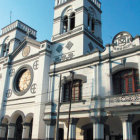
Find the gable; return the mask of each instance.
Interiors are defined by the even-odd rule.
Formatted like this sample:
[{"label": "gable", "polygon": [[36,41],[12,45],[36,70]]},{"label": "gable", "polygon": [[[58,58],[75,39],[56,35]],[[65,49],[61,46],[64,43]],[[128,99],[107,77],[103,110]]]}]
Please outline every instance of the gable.
[{"label": "gable", "polygon": [[27,38],[29,39],[25,39],[17,48],[12,54],[11,56],[12,60],[12,62],[26,58],[27,58],[36,54],[38,54],[38,53],[40,49],[40,43],[34,40]]}]

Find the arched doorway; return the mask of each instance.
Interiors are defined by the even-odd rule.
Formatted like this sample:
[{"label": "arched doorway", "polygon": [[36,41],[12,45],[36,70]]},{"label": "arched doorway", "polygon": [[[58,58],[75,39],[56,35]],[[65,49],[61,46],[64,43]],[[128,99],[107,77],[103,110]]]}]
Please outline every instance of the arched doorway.
[{"label": "arched doorway", "polygon": [[84,134],[83,132],[84,138],[84,140],[93,140],[93,124],[88,124],[84,126],[83,125],[83,129],[82,127]]},{"label": "arched doorway", "polygon": [[33,118],[30,123],[30,127],[29,134],[29,140],[31,140],[32,136],[32,130],[33,122]]},{"label": "arched doorway", "polygon": [[140,140],[140,125],[137,129],[137,140]]},{"label": "arched doorway", "polygon": [[59,140],[64,140],[64,129],[63,128],[59,128]]},{"label": "arched doorway", "polygon": [[22,134],[23,128],[22,124],[23,120],[22,121],[22,116],[19,116],[16,121],[15,132],[15,140],[22,140]]},{"label": "arched doorway", "polygon": [[[118,116],[108,116],[108,120],[107,118],[105,125],[106,127],[105,130],[105,134],[106,132],[109,139],[110,140],[123,140],[123,133],[122,122]],[[106,140],[108,140],[107,138]]]},{"label": "arched doorway", "polygon": [[93,140],[93,128],[86,128],[84,131],[84,140]]}]

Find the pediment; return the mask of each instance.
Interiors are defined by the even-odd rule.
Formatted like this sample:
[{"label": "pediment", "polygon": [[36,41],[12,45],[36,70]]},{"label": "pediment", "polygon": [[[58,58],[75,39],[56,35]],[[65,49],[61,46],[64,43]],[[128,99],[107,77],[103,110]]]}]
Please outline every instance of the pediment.
[{"label": "pediment", "polygon": [[11,55],[12,62],[15,61],[21,60],[22,59],[27,58],[34,55],[39,53],[40,47],[40,43],[38,41],[28,38],[26,38],[15,50]]}]

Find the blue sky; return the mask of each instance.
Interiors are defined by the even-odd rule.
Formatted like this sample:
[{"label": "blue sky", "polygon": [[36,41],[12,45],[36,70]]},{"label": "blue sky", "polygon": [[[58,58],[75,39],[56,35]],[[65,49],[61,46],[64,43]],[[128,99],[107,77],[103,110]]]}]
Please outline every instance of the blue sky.
[{"label": "blue sky", "polygon": [[[2,28],[10,23],[10,11],[12,11],[12,22],[18,19],[22,21],[32,27],[38,31],[37,35],[38,41],[42,41],[46,39],[51,40],[52,31],[53,17],[54,0],[0,0],[0,28]],[[121,31],[126,31],[130,32],[133,36],[133,37],[139,34],[140,36],[140,0],[101,0],[102,4],[102,12],[103,10],[102,17],[102,30],[104,45],[110,43],[111,43],[112,39],[115,35],[116,34]]]}]

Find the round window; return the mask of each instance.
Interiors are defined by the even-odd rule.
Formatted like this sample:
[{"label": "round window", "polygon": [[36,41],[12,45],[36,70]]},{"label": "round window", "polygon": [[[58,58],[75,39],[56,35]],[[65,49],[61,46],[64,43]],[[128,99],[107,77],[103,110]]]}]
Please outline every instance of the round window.
[{"label": "round window", "polygon": [[33,75],[32,69],[28,66],[27,66],[20,68],[16,74],[14,79],[13,86],[14,90],[16,94],[16,95],[20,96],[26,93],[29,89],[32,83],[32,79]]}]

